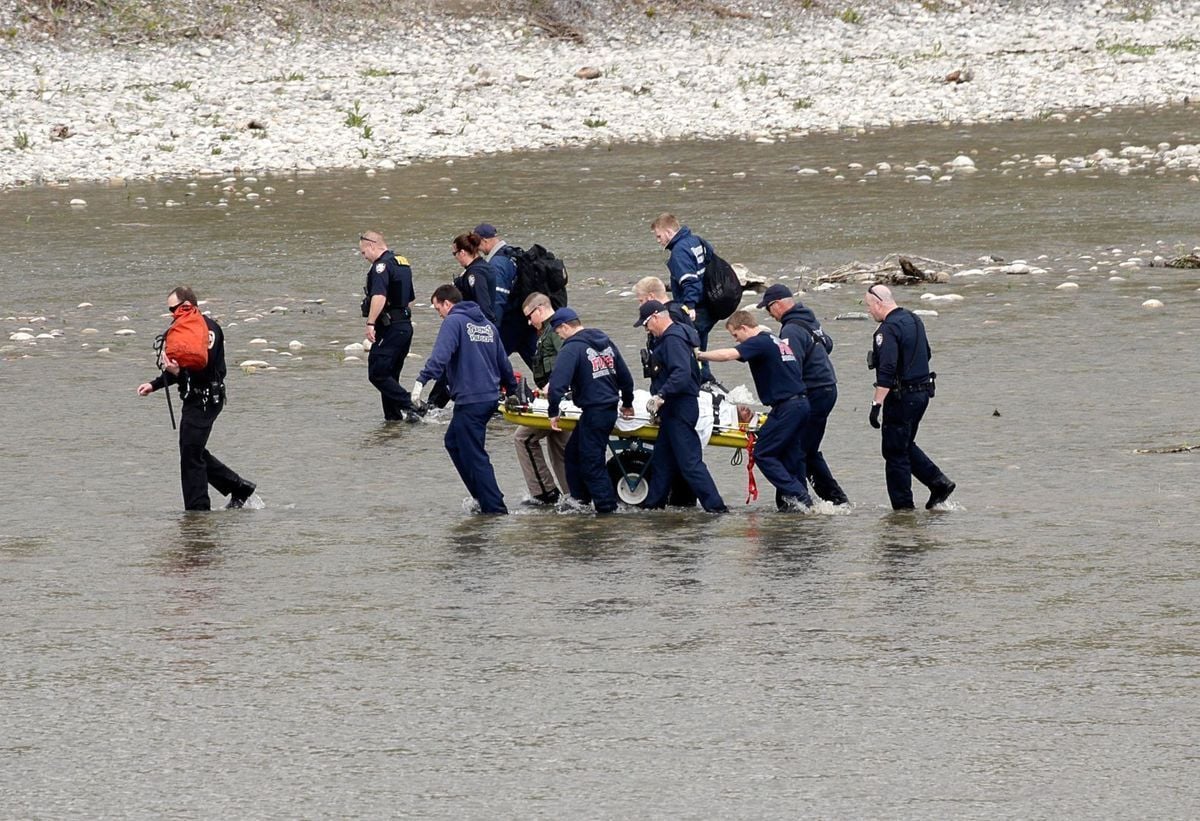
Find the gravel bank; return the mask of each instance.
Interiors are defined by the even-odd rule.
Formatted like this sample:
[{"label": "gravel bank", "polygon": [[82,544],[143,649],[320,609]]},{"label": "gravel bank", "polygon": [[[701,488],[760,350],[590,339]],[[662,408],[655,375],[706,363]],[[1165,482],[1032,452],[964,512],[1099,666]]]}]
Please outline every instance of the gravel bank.
[{"label": "gravel bank", "polygon": [[[333,35],[282,29],[267,20],[222,39],[121,46],[9,36],[0,47],[0,187],[78,180],[121,180],[145,176],[367,167],[390,168],[416,160],[595,143],[702,138],[795,139],[813,130],[887,127],[905,123],[1033,118],[1081,108],[1183,102],[1200,94],[1199,0],[1150,4],[926,2],[805,11],[796,3],[729,4],[699,15],[638,7],[589,17],[581,41],[553,37],[532,18],[422,11],[402,24]],[[964,82],[945,81],[955,71]]]}]

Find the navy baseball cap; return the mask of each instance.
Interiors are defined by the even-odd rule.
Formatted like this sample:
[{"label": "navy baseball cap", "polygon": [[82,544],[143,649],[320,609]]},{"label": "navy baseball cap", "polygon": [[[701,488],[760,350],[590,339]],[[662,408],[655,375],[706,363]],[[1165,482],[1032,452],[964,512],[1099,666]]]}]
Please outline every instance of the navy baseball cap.
[{"label": "navy baseball cap", "polygon": [[575,310],[569,307],[563,307],[556,310],[549,319],[551,329],[556,329],[565,322],[578,320],[579,316]]},{"label": "navy baseball cap", "polygon": [[493,238],[497,236],[497,230],[493,225],[486,223],[481,223],[474,228],[474,233],[482,239]]},{"label": "navy baseball cap", "polygon": [[667,310],[666,306],[662,303],[656,300],[649,300],[640,306],[639,313],[639,318],[634,327],[642,327],[650,317],[656,314]]},{"label": "navy baseball cap", "polygon": [[782,284],[775,284],[768,287],[765,291],[761,300],[756,307],[761,308],[767,307],[772,303],[781,299],[788,299],[793,298],[793,294],[788,287]]}]

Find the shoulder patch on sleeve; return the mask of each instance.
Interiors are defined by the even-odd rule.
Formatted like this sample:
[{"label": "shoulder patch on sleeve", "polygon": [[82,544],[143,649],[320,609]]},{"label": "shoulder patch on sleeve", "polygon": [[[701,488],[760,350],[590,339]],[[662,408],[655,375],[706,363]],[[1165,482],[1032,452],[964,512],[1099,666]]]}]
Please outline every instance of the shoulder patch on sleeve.
[{"label": "shoulder patch on sleeve", "polygon": [[386,269],[386,264],[381,262],[376,264],[375,269],[375,273],[383,273]]},{"label": "shoulder patch on sleeve", "polygon": [[882,345],[884,338],[882,333],[877,333],[875,336],[875,342],[876,346]]},{"label": "shoulder patch on sleeve", "polygon": [[470,287],[474,287],[475,283],[475,275],[472,273],[468,274],[467,281]]}]

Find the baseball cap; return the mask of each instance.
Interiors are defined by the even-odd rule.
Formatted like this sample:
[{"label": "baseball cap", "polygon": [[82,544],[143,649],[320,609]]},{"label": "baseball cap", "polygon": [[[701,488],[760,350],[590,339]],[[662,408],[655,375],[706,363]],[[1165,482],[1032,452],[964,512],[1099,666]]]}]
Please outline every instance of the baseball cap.
[{"label": "baseball cap", "polygon": [[649,300],[640,306],[639,313],[639,318],[634,327],[642,327],[650,317],[656,314],[667,310],[663,303],[656,300]]},{"label": "baseball cap", "polygon": [[782,284],[775,284],[768,287],[765,291],[761,300],[756,307],[761,308],[767,307],[772,303],[781,299],[793,298],[793,294],[788,287]]},{"label": "baseball cap", "polygon": [[497,229],[492,225],[488,223],[481,223],[474,228],[474,233],[482,239],[493,238],[497,236]]},{"label": "baseball cap", "polygon": [[551,329],[555,329],[564,323],[569,321],[578,320],[579,316],[575,310],[569,307],[563,307],[556,310],[549,319]]}]

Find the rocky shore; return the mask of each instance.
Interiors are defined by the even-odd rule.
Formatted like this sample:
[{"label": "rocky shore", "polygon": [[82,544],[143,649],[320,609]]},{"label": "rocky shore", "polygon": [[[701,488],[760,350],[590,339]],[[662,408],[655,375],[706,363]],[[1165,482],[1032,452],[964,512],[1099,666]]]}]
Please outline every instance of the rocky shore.
[{"label": "rocky shore", "polygon": [[[268,19],[228,37],[110,45],[86,38],[33,38],[0,24],[0,183],[0,189],[73,180],[122,182],[136,177],[347,168],[389,168],[424,159],[599,143],[729,138],[792,141],[814,130],[880,128],[920,122],[965,122],[1057,116],[1093,107],[1186,103],[1200,95],[1200,2],[1005,3],[927,0],[836,8],[804,2],[701,4],[701,10],[657,9],[647,3],[589,18],[586,27],[561,32],[532,17],[413,10],[412,16],[368,27],[361,21],[333,36],[327,30],[281,29]],[[19,5],[0,3],[4,19],[19,19]]]}]

